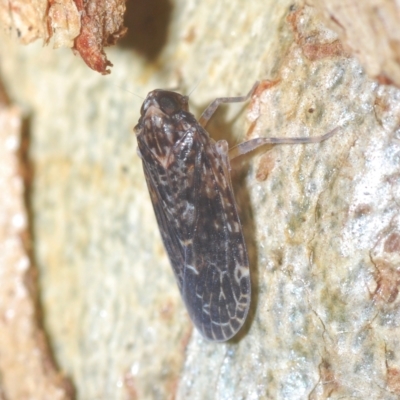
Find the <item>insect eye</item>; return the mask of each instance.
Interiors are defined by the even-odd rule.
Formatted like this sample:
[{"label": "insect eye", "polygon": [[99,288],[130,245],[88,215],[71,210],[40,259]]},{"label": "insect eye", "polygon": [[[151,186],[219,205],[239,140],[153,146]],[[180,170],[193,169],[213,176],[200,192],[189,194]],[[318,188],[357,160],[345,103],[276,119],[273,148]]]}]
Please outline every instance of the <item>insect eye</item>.
[{"label": "insect eye", "polygon": [[180,104],[178,103],[176,99],[171,96],[163,96],[159,101],[160,106],[163,111],[169,115],[174,113],[180,110],[181,108]]}]

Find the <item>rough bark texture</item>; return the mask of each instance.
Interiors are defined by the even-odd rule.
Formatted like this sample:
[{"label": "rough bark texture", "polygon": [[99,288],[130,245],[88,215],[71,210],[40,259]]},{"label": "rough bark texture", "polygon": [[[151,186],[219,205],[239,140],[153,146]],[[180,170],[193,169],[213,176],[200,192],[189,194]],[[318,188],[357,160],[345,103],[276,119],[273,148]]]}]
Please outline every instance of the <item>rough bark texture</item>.
[{"label": "rough bark texture", "polygon": [[[79,399],[225,399],[236,398],[309,399],[342,398],[397,399],[400,394],[400,300],[398,295],[400,238],[400,90],[388,82],[398,82],[393,69],[384,69],[387,79],[375,81],[367,75],[368,63],[355,48],[363,48],[364,34],[352,35],[360,41],[360,46],[344,44],[345,23],[340,30],[317,9],[299,2],[258,0],[249,2],[176,0],[167,7],[161,0],[143,14],[156,29],[147,32],[151,44],[157,32],[162,48],[151,45],[146,53],[146,24],[127,27],[141,32],[142,43],[129,36],[124,46],[110,51],[115,66],[110,77],[97,76],[68,52],[35,46],[23,48],[4,39],[0,40],[1,72],[11,94],[30,115],[31,161],[34,168],[31,202],[35,259],[39,267],[44,320],[57,362],[74,383]],[[179,296],[158,232],[138,157],[132,128],[137,122],[141,101],[119,87],[144,95],[151,89],[179,87],[186,94],[202,79],[192,95],[192,110],[198,115],[214,97],[247,93],[256,79],[264,81],[243,114],[240,106],[223,107],[208,128],[214,139],[227,139],[231,145],[247,137],[320,135],[339,125],[341,131],[323,144],[279,146],[246,158],[245,166],[234,164],[235,189],[250,255],[254,294],[248,323],[240,336],[228,344],[209,344],[193,329]],[[385,3],[376,8],[364,1],[358,8],[374,22]],[[351,19],[351,31],[361,32],[366,23]]]},{"label": "rough bark texture", "polygon": [[400,88],[400,31],[399,27],[400,13],[400,5],[398,1],[388,0],[390,1],[373,0],[362,3],[350,0],[327,0],[323,2],[314,0],[310,2],[320,9],[330,24],[337,32],[344,45],[356,55],[368,74],[384,84],[394,84]]}]

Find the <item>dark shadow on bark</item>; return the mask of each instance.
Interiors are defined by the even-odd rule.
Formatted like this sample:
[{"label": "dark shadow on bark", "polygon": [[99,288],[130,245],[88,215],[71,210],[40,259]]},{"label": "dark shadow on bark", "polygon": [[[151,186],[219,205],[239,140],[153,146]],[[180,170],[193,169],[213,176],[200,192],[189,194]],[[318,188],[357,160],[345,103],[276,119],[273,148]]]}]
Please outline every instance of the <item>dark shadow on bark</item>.
[{"label": "dark shadow on bark", "polygon": [[126,34],[118,43],[119,46],[135,50],[141,54],[150,61],[155,60],[162,50],[167,41],[168,32],[170,19],[173,7],[168,0],[131,0],[126,3],[127,8],[125,15],[125,25],[128,29]]}]

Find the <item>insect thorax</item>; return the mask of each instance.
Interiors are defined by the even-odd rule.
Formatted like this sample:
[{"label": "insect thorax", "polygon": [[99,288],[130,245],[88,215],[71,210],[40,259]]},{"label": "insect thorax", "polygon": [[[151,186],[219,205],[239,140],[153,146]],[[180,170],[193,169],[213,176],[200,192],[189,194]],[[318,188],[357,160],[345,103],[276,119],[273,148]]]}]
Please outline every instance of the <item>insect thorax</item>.
[{"label": "insect thorax", "polygon": [[199,135],[208,137],[206,131],[201,128],[191,114],[182,110],[171,116],[165,114],[160,110],[154,107],[150,107],[139,123],[137,128],[139,149],[143,153],[143,145],[166,167],[172,160],[167,160],[173,153],[180,158],[190,158],[190,153],[194,151],[194,137]]}]

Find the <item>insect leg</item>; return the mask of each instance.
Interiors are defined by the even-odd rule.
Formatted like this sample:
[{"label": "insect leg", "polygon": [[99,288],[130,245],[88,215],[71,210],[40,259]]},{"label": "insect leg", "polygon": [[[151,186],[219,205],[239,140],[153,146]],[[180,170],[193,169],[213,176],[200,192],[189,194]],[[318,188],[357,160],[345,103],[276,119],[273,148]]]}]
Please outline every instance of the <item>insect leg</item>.
[{"label": "insect leg", "polygon": [[280,138],[258,138],[249,140],[245,142],[239,144],[235,146],[229,150],[229,159],[231,160],[239,156],[247,153],[267,144],[297,144],[318,143],[326,140],[336,134],[340,127],[337,127],[332,130],[326,134],[314,137],[302,137]]},{"label": "insect leg", "polygon": [[202,114],[198,121],[202,127],[205,127],[212,116],[220,104],[224,103],[243,102],[247,101],[252,95],[256,89],[259,84],[257,80],[247,95],[243,96],[231,97],[224,97],[215,99],[205,110]]}]

